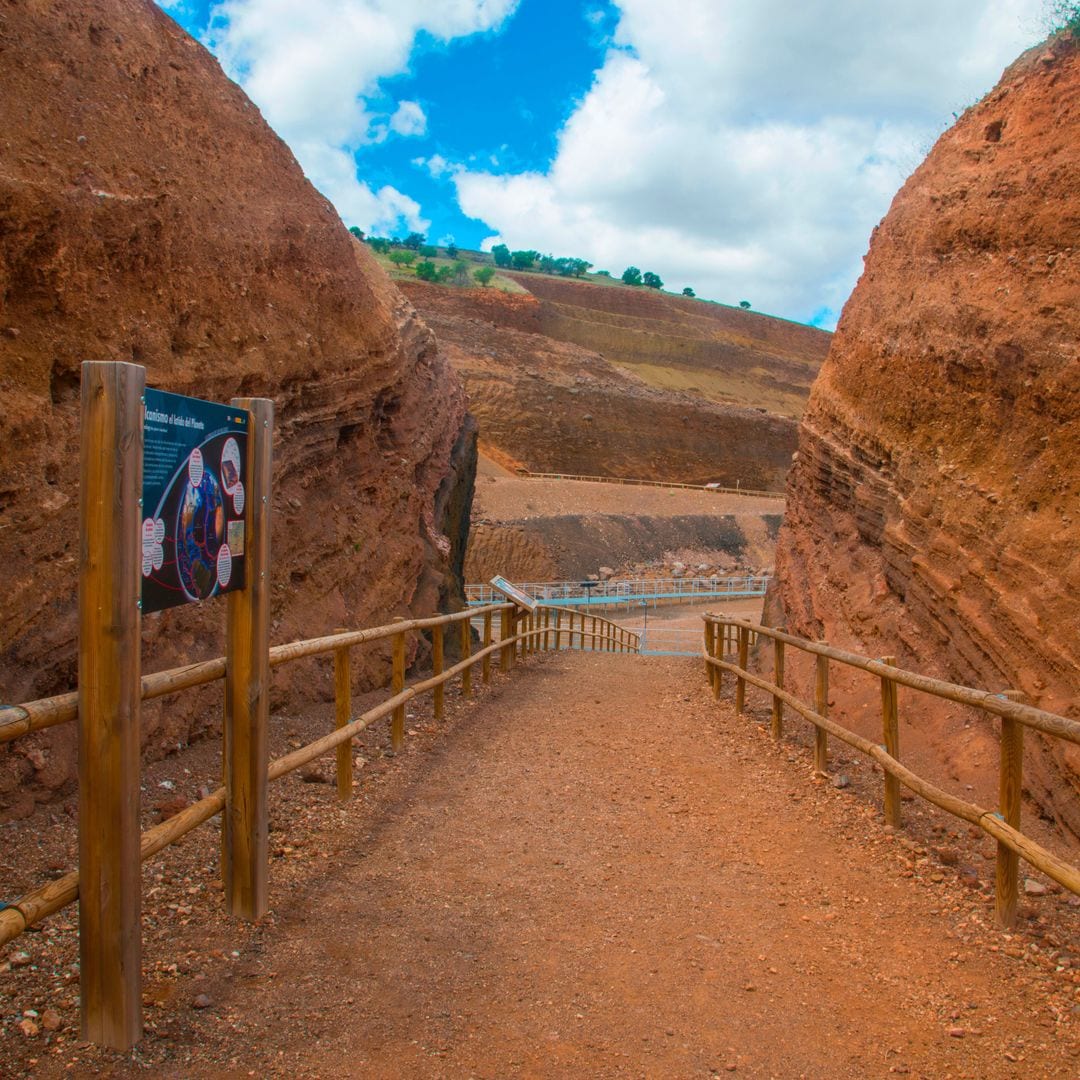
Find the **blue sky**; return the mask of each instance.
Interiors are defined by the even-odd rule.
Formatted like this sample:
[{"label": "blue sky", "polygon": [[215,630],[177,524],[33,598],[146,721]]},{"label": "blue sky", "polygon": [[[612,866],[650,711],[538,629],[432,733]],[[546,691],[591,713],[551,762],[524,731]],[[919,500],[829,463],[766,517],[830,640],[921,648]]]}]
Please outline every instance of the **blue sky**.
[{"label": "blue sky", "polygon": [[161,0],[161,7],[214,52],[292,149],[312,182],[331,199],[347,224],[385,235],[419,229],[436,241],[452,236],[460,246],[487,247],[496,242],[584,258],[617,274],[629,263],[659,272],[669,288],[695,287],[698,295],[730,303],[749,298],[757,309],[831,327],[858,276],[869,236],[900,185],[954,116],[992,87],[1006,64],[1041,37],[1044,0],[912,0],[886,8],[860,0],[671,0],[316,0]]}]

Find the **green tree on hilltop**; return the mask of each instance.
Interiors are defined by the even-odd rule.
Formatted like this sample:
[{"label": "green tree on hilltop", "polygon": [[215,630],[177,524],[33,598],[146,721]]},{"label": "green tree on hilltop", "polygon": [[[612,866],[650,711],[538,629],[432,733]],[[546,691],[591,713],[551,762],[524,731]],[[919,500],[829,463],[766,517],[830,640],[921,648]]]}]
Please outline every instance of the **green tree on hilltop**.
[{"label": "green tree on hilltop", "polygon": [[651,271],[643,273],[642,284],[646,287],[660,290],[663,286],[663,282],[660,276]]},{"label": "green tree on hilltop", "polygon": [[639,268],[632,266],[628,266],[624,271],[621,278],[624,284],[637,286],[642,284],[642,275]]},{"label": "green tree on hilltop", "polygon": [[510,266],[512,261],[510,250],[506,244],[500,244],[493,247],[491,254],[497,267],[505,268]]}]

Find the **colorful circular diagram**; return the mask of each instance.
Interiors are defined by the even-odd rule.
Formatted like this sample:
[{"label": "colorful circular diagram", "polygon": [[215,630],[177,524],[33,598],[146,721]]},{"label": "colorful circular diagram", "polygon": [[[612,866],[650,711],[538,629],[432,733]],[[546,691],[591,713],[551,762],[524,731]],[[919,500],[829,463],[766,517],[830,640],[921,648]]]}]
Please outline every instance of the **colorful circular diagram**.
[{"label": "colorful circular diagram", "polygon": [[200,485],[202,480],[204,469],[204,464],[202,452],[199,448],[195,448],[191,452],[189,459],[189,475],[190,483],[196,487]]},{"label": "colorful circular diagram", "polygon": [[243,513],[246,499],[244,486],[242,482],[238,482],[231,493],[233,501],[234,511],[238,516]]},{"label": "colorful circular diagram", "polygon": [[[226,518],[223,493],[219,481],[212,471],[202,467],[200,453],[199,482],[189,481],[185,488],[177,515],[176,538],[177,566],[181,587],[189,600],[205,600],[214,593],[219,583],[219,554],[224,544]],[[198,450],[190,455],[193,463]]]}]

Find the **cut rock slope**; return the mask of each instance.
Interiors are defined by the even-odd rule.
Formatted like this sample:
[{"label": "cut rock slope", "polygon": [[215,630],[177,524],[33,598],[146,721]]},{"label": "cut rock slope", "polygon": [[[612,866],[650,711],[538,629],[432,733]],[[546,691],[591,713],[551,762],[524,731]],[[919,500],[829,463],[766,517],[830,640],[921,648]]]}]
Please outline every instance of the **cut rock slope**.
[{"label": "cut rock slope", "polygon": [[[70,689],[75,679],[79,364],[84,360],[124,360],[146,365],[148,385],[217,401],[240,395],[269,397],[276,405],[272,639],[280,641],[432,610],[453,588],[463,562],[475,459],[475,432],[460,384],[438,353],[430,331],[304,176],[292,155],[212,57],[148,0],[70,0],[49,5],[8,4],[0,26],[0,148],[0,387],[0,558],[6,581],[0,600],[0,700],[15,702]],[[0,814],[25,811],[31,798],[71,781],[75,731],[69,726],[0,749]],[[221,653],[224,605],[215,602],[144,619],[144,671]],[[144,709],[144,743],[159,754],[218,722],[219,689]],[[320,680],[282,670],[274,679],[279,697]],[[382,671],[386,657],[374,649],[355,654],[363,676]]]},{"label": "cut rock slope", "polygon": [[[1080,559],[1076,544],[1080,498],[1080,50],[1059,40],[1023,56],[985,99],[962,116],[903,188],[873,239],[864,274],[845,311],[805,415],[777,557],[777,584],[769,604],[771,620],[797,632],[878,653],[898,652],[902,664],[989,689],[1018,688],[1036,706],[1080,717]],[[994,805],[996,782],[996,736],[989,724],[912,701],[904,708],[922,746],[937,745],[952,779],[966,779]],[[1080,748],[1029,736],[1025,785],[1048,815],[1080,832]]]},{"label": "cut rock slope", "polygon": [[[635,290],[556,280],[535,273],[518,279],[538,295],[446,288],[415,282],[403,283],[403,289],[438,335],[440,345],[464,381],[486,452],[506,466],[557,472],[778,489],[785,479],[796,444],[796,420],[829,336],[820,332],[689,300],[682,302],[710,313],[695,320],[680,309],[678,298],[649,296]],[[775,347],[742,339],[729,357],[717,331],[707,336],[698,324],[719,318],[712,308],[744,323],[745,335],[764,323],[762,334],[806,335],[805,355],[796,361],[789,341]],[[631,313],[607,308],[629,305]]]}]

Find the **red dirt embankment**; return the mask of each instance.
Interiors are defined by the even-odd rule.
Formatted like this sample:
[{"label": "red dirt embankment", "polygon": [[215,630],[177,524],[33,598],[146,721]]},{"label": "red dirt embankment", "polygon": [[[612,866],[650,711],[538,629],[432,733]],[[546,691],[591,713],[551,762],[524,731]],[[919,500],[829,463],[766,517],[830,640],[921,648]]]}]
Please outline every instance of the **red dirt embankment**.
[{"label": "red dirt embankment", "polygon": [[783,484],[796,443],[796,424],[791,417],[730,400],[721,404],[682,384],[659,385],[593,351],[541,332],[542,305],[533,297],[482,290],[462,290],[411,282],[401,286],[436,334],[441,348],[466,385],[470,409],[480,424],[481,445],[505,466],[522,465],[533,470],[704,483],[716,480],[726,485],[773,489]]},{"label": "red dirt embankment", "polygon": [[[1076,544],[1080,497],[1080,52],[1075,44],[1057,40],[1022,57],[983,101],[965,113],[906,184],[873,238],[863,277],[845,309],[827,361],[813,391],[800,436],[800,455],[789,486],[788,516],[780,537],[771,618],[800,633],[877,653],[898,653],[901,664],[987,688],[1017,687],[1037,706],[1080,717],[1080,562]],[[989,723],[911,698],[902,708],[915,734],[906,740],[936,757],[953,779],[966,781],[992,806],[996,797],[996,734]],[[1049,815],[1080,832],[1080,748],[1030,735],[1024,785]]]},{"label": "red dirt embankment", "polygon": [[[276,406],[272,637],[278,641],[322,633],[340,624],[374,624],[397,614],[431,611],[464,556],[475,437],[460,384],[436,350],[432,334],[305,177],[289,151],[207,52],[148,0],[69,0],[49,5],[7,4],[1,21],[3,166],[0,182],[0,554],[5,586],[0,595],[0,701],[16,702],[72,688],[75,676],[79,363],[89,359],[144,363],[150,386],[216,400],[242,395],[270,397]],[[25,811],[34,796],[69,783],[74,752],[74,727],[0,747],[0,814]],[[144,620],[144,670],[221,654],[222,605],[171,611]],[[144,737],[150,753],[162,753],[218,720],[219,690],[144,710]],[[385,658],[372,654],[369,671],[382,673]]]}]

